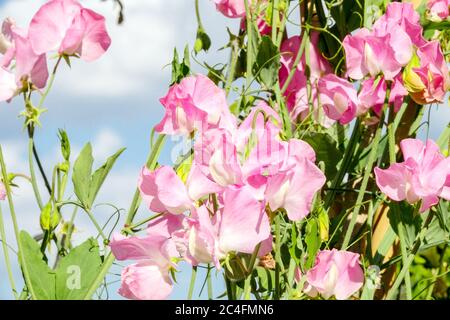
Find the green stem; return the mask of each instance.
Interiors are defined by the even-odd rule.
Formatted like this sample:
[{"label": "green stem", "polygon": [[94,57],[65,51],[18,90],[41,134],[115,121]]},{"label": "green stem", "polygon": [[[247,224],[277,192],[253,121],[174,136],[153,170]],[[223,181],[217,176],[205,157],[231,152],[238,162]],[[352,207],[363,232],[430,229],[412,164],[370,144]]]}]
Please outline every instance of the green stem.
[{"label": "green stem", "polygon": [[2,147],[0,145],[0,162],[2,177],[6,190],[8,203],[13,224],[13,227],[18,247],[19,260],[22,270],[24,277],[25,282],[32,297],[34,300],[36,297],[36,293],[35,295],[34,289],[31,284],[31,278],[28,270],[25,266],[25,258],[20,237],[20,233],[15,211],[11,190],[8,179],[7,171],[3,155]]},{"label": "green stem", "polygon": [[187,300],[192,300],[193,292],[194,291],[197,274],[197,267],[195,266],[192,267],[192,272],[191,277],[188,294]]},{"label": "green stem", "polygon": [[244,300],[251,300],[251,276],[250,276],[246,278],[244,284],[244,290],[243,294]]},{"label": "green stem", "polygon": [[325,209],[329,208],[333,202],[337,190],[341,184],[347,172],[349,166],[352,160],[356,146],[360,139],[361,132],[360,128],[361,126],[361,122],[359,118],[357,118],[353,130],[352,134],[345,150],[343,159],[342,164],[332,183],[330,190],[332,190],[326,194],[324,205]]},{"label": "green stem", "polygon": [[[403,223],[399,223],[398,228],[401,249],[402,261],[402,262],[404,266],[407,262],[407,254],[408,254],[407,250],[405,234],[404,225]],[[405,274],[406,295],[407,299],[408,300],[412,300],[412,295],[411,280],[409,272],[409,268],[408,268]]]},{"label": "green stem", "polygon": [[430,300],[432,297],[436,282],[438,277],[442,276],[445,262],[444,261],[445,256],[447,248],[448,248],[448,244],[447,244],[443,247],[442,254],[439,261],[439,265],[438,269],[436,269],[432,279],[431,282],[431,284],[429,288],[427,293],[426,300]]},{"label": "green stem", "polygon": [[234,80],[235,72],[238,59],[239,46],[236,39],[233,39],[231,44],[231,48],[230,67],[229,65],[227,80],[225,86],[226,95],[228,96],[229,92],[230,92],[231,86]]},{"label": "green stem", "polygon": [[85,211],[88,215],[90,219],[94,225],[97,230],[98,234],[102,237],[104,241],[108,239],[107,238],[103,232],[102,228],[101,227],[98,223],[90,210],[85,209]]},{"label": "green stem", "polygon": [[[108,271],[114,262],[115,258],[111,251],[107,256],[97,276],[92,283],[83,299],[86,300],[90,300],[99,286],[100,286]],[[165,139],[165,135],[160,135],[157,140],[153,146],[150,154],[148,158],[146,163],[147,167],[151,170],[155,167]],[[134,196],[125,222],[125,226],[129,226],[132,222],[139,206],[141,200],[139,189],[137,189]]]},{"label": "green stem", "polygon": [[301,43],[295,59],[293,65],[283,86],[281,89],[281,94],[284,94],[286,91],[294,76],[297,69],[297,67],[300,61],[303,54],[304,49],[305,51],[306,42],[308,38],[308,37],[305,36],[308,31],[306,29],[303,33],[303,35]]},{"label": "green stem", "polygon": [[203,26],[201,20],[200,12],[199,7],[199,1],[197,0],[195,0],[195,12],[198,25],[199,28],[203,30]]},{"label": "green stem", "polygon": [[253,32],[252,15],[250,10],[249,1],[250,0],[244,0],[245,9],[246,13],[246,18],[247,40],[247,52],[246,59],[247,57],[246,76],[246,88],[250,87],[250,83],[252,78],[253,56]]},{"label": "green stem", "polygon": [[430,210],[420,232],[415,241],[413,248],[403,264],[402,268],[395,281],[393,285],[390,289],[386,297],[387,301],[393,299],[397,292],[396,292],[403,280],[405,276],[408,271],[410,266],[414,260],[415,256],[420,248],[420,246],[424,239],[429,226],[433,218],[434,213]]},{"label": "green stem", "polygon": [[210,265],[208,263],[207,285],[208,296],[208,300],[213,300],[213,289],[211,277],[211,271],[212,269]]},{"label": "green stem", "polygon": [[273,0],[272,7],[272,25],[271,23],[272,31],[272,41],[275,45],[277,42],[277,27],[279,16],[279,9],[278,11],[279,4],[279,0]]},{"label": "green stem", "polygon": [[[396,161],[396,147],[395,134],[396,128],[395,121],[396,117],[394,114],[394,106],[390,106],[389,115],[390,120],[388,126],[388,135],[389,157],[389,161],[392,166]],[[401,220],[398,227],[403,266],[407,263],[407,248],[405,234],[405,226]],[[411,279],[410,274],[408,269],[405,274],[406,296],[408,300],[412,300],[412,294]],[[397,115],[398,118],[402,115]]]},{"label": "green stem", "polygon": [[31,182],[34,194],[37,201],[37,203],[41,211],[43,209],[43,205],[41,197],[38,186],[37,185],[37,181],[34,168],[33,161],[33,148],[34,144],[33,139],[32,137],[29,138],[28,153],[30,174],[31,178]]},{"label": "green stem", "polygon": [[280,281],[280,270],[282,267],[281,252],[281,239],[280,220],[280,216],[278,213],[275,219],[275,259],[276,263],[275,276],[275,295],[274,297],[277,301],[280,297],[281,292]]},{"label": "green stem", "polygon": [[366,164],[363,178],[359,193],[356,202],[348,228],[346,232],[342,247],[343,250],[346,250],[349,244],[356,222],[358,216],[363,202],[369,179],[371,175],[374,163],[375,163],[382,132],[384,117],[382,113],[380,121],[373,140],[371,149],[368,160]]},{"label": "green stem", "polygon": [[[150,155],[147,160],[146,165],[149,170],[154,170],[160,153],[165,140],[165,135],[160,135],[156,141],[153,147]],[[139,189],[137,188],[136,190],[126,218],[125,225],[130,225],[134,218],[140,203],[141,198]]]},{"label": "green stem", "polygon": [[7,244],[6,232],[5,231],[2,209],[1,204],[0,207],[0,232],[2,244],[2,246],[4,254],[5,263],[8,275],[8,277],[11,287],[14,296],[17,301],[18,297],[18,296],[16,288],[12,271],[12,269],[9,256],[9,250]]}]

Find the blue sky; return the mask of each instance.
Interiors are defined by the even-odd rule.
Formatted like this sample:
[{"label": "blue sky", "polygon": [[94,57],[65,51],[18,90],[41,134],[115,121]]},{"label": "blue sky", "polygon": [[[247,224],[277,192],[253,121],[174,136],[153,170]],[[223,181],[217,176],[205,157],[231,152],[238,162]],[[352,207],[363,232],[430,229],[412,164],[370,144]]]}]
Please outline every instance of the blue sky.
[{"label": "blue sky", "polygon": [[[163,117],[163,109],[157,100],[166,93],[170,75],[170,67],[163,67],[171,61],[174,45],[181,53],[186,43],[193,44],[195,39],[196,23],[193,0],[141,0],[125,1],[125,23],[121,26],[115,25],[116,13],[111,3],[91,0],[81,2],[106,16],[113,43],[107,54],[98,61],[91,63],[74,61],[71,70],[65,65],[59,72],[53,89],[45,105],[48,110],[42,117],[42,127],[36,131],[36,143],[45,164],[46,171],[50,173],[52,166],[59,160],[57,130],[62,127],[68,132],[74,151],[74,158],[84,143],[91,141],[94,146],[94,153],[99,163],[122,146],[128,147],[119,160],[99,197],[99,202],[110,202],[127,209],[134,192],[138,173],[148,153],[148,140],[151,129]],[[12,103],[0,103],[0,142],[4,150],[9,171],[27,173],[26,151],[27,139],[26,134],[22,129],[23,121],[16,116],[24,109],[19,98]],[[220,61],[227,61],[227,51],[218,51],[228,40],[225,26],[236,32],[239,21],[226,19],[215,10],[213,2],[209,0],[200,0],[204,26],[214,42],[208,56],[200,54],[198,59],[212,65]],[[19,189],[14,192],[21,227],[33,234],[39,232],[39,213],[33,200],[31,188],[25,184],[21,184]],[[26,26],[34,13],[44,0],[0,0],[0,19],[13,16],[21,26]],[[436,139],[439,133],[449,120],[449,109],[447,105],[432,110],[433,129],[429,137]],[[182,266],[177,285],[171,298],[177,299],[186,297],[190,272],[188,266]],[[0,260],[0,299],[12,298],[7,281],[2,254]],[[96,232],[81,214],[78,220],[77,242]],[[100,208],[95,213],[100,221],[105,221],[112,212]],[[162,162],[170,163],[170,142],[162,154]],[[215,296],[224,291],[220,276],[215,287]],[[118,284],[110,286],[111,298],[121,298],[115,293]],[[9,229],[9,242],[14,244],[13,233]],[[20,282],[20,271],[16,268],[16,277]],[[8,211],[3,210],[9,227]],[[201,67],[196,66],[195,71],[204,72]],[[115,267],[112,272],[117,273],[121,268]],[[118,280],[117,276],[111,276],[109,280]],[[147,213],[142,207],[141,216]]]},{"label": "blue sky", "polygon": [[[68,132],[72,145],[74,158],[85,142],[92,141],[95,155],[99,163],[122,146],[128,147],[119,160],[99,197],[99,202],[110,202],[127,209],[136,186],[137,176],[147,156],[149,136],[152,128],[163,117],[163,109],[158,100],[166,93],[170,77],[171,67],[163,67],[171,62],[174,45],[182,52],[186,44],[195,42],[196,22],[193,1],[165,0],[142,0],[126,1],[125,22],[121,27],[115,24],[116,12],[112,4],[92,0],[81,2],[106,16],[113,44],[105,56],[93,63],[74,61],[70,70],[66,65],[60,71],[45,106],[49,111],[42,116],[42,127],[36,131],[36,142],[47,172],[51,172],[52,165],[59,161],[57,129],[62,127]],[[22,129],[23,121],[17,117],[23,107],[20,98],[9,104],[0,102],[0,138],[9,170],[15,172],[28,172],[26,158],[27,135]],[[228,39],[223,24],[230,23],[217,13],[211,1],[201,1],[205,25],[215,41],[207,60],[213,65],[215,61],[227,59],[225,52],[216,52]],[[22,183],[15,194],[20,226],[33,234],[39,233],[39,213],[33,200],[30,187]],[[19,25],[26,26],[34,13],[43,1],[37,0],[0,0],[0,20],[10,16],[15,18]],[[180,289],[175,289],[172,298],[186,298],[190,269],[183,265],[177,278]],[[2,253],[0,260],[0,299],[11,298]],[[96,231],[81,214],[78,219],[79,229],[76,239],[81,241]],[[113,212],[99,208],[95,214],[100,221],[105,221]],[[166,163],[170,163],[170,141],[164,150],[161,160]],[[116,284],[110,287],[111,298],[121,298],[113,293],[118,289]],[[215,286],[215,294],[219,295],[223,288],[220,283]],[[9,229],[9,242],[14,244],[13,231]],[[3,206],[4,215],[9,223],[7,206]],[[147,213],[146,208],[141,208],[141,217]],[[237,28],[237,21],[231,21],[231,27]],[[113,268],[114,273],[120,272],[120,268]],[[51,61],[48,68],[52,68],[55,61]],[[202,283],[200,271],[198,286]],[[206,56],[198,55],[202,62]],[[201,67],[197,67],[198,73],[203,71]],[[119,279],[112,275],[111,280]],[[18,282],[20,277],[16,268]]]}]

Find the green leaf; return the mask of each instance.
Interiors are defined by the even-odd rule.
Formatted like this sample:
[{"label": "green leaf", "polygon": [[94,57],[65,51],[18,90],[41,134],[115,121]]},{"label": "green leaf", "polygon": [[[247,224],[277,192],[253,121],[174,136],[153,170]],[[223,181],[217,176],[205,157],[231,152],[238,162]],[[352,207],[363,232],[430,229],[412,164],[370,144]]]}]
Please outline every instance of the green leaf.
[{"label": "green leaf", "polygon": [[20,239],[23,251],[21,255],[23,257],[22,266],[24,274],[28,274],[29,276],[28,290],[31,294],[33,299],[38,300],[53,300],[56,298],[55,291],[55,274],[44,261],[42,253],[41,253],[39,244],[25,231],[20,231]]},{"label": "green leaf", "polygon": [[407,246],[410,247],[412,246],[421,227],[422,219],[420,215],[414,215],[414,207],[406,203],[402,202],[391,202],[389,211],[388,216],[390,224],[397,235],[399,234],[398,231],[399,224],[402,223],[404,226],[406,234],[405,235]]},{"label": "green leaf", "polygon": [[263,36],[258,48],[258,52],[256,57],[256,61],[253,67],[253,73],[258,76],[258,80],[268,88],[271,88],[276,82],[278,78],[278,71],[280,67],[280,57],[277,46],[272,42],[271,38],[267,36]]},{"label": "green leaf", "polygon": [[92,156],[92,148],[89,142],[83,149],[74,164],[73,175],[72,179],[73,181],[75,194],[85,209],[89,210],[92,206],[99,191],[115,162],[125,149],[121,149],[112,156],[99,168],[91,176],[92,170],[92,165],[94,160]]},{"label": "green leaf", "polygon": [[306,264],[306,269],[307,269],[311,268],[315,260],[316,255],[318,251],[320,248],[321,242],[319,232],[318,224],[317,219],[313,218],[308,221],[306,228],[306,233],[305,240],[307,247],[307,255],[308,253]]},{"label": "green leaf", "polygon": [[122,148],[113,155],[107,159],[107,161],[101,167],[96,170],[92,176],[91,181],[89,187],[88,208],[90,208],[94,202],[97,195],[107,176],[115,163],[117,159],[123,152],[126,148]]},{"label": "green leaf", "polygon": [[102,262],[99,252],[99,247],[97,241],[92,238],[89,239],[79,246],[71,250],[69,254],[61,259],[56,270],[56,298],[60,300],[81,300],[91,285],[94,281],[100,270]]},{"label": "green leaf", "polygon": [[82,204],[88,209],[89,197],[89,190],[92,168],[93,162],[94,160],[92,156],[92,147],[90,143],[87,143],[84,147],[80,153],[74,164],[73,173],[72,179],[74,187],[74,191],[77,197]]},{"label": "green leaf", "polygon": [[309,143],[316,153],[317,162],[323,161],[325,164],[325,174],[329,180],[333,178],[337,172],[337,166],[339,162],[342,158],[342,152],[338,148],[337,141],[333,139],[330,135],[326,133],[322,133],[310,132],[303,136],[302,138],[305,142]]}]

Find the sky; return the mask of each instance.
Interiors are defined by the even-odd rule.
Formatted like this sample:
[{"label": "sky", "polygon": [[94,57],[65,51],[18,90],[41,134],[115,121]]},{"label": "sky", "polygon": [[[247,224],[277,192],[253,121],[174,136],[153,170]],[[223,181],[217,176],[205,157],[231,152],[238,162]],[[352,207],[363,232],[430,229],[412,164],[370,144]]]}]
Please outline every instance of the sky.
[{"label": "sky", "polygon": [[[109,202],[126,209],[131,201],[136,185],[138,174],[147,157],[151,128],[160,121],[163,115],[163,109],[158,100],[166,93],[170,79],[170,65],[174,46],[181,52],[186,44],[194,44],[197,27],[193,0],[125,0],[125,22],[120,26],[116,24],[116,10],[111,1],[88,0],[80,2],[105,16],[112,41],[111,49],[99,60],[89,63],[74,60],[71,68],[65,65],[58,72],[54,86],[44,106],[48,111],[41,117],[42,127],[36,130],[36,144],[44,164],[46,172],[50,173],[54,164],[61,160],[57,135],[58,127],[67,130],[72,146],[72,161],[86,142],[92,142],[97,166],[121,147],[127,148],[114,167],[99,196],[98,203]],[[24,109],[20,99],[16,99],[11,103],[0,103],[0,139],[9,172],[27,172],[27,136],[23,128],[23,120],[17,116]],[[225,18],[215,10],[213,0],[200,0],[200,9],[205,28],[212,40],[212,46],[208,54],[199,54],[198,59],[211,65],[228,59],[228,51],[218,49],[225,45],[228,39],[226,25],[236,32],[239,22]],[[14,194],[20,227],[33,234],[39,233],[39,211],[34,201],[31,187],[21,181]],[[20,26],[27,26],[34,13],[45,0],[0,0],[0,19],[13,16]],[[432,129],[430,137],[436,139],[449,120],[450,112],[446,105],[432,108]],[[186,297],[190,274],[190,269],[185,263],[180,269],[171,299],[181,299]],[[74,236],[77,243],[96,233],[86,217],[81,214],[76,219],[77,231]],[[6,277],[2,254],[0,260],[0,299],[10,299],[12,295]],[[112,299],[121,299],[117,294],[120,266],[114,266],[107,280],[111,283],[109,292]],[[3,205],[3,212],[8,230],[8,242],[15,248],[13,235],[7,207]],[[113,212],[100,206],[94,213],[99,221],[106,221]],[[169,142],[160,157],[163,163],[170,163],[173,143]],[[214,287],[214,296],[220,295],[224,289],[221,278],[218,274]],[[200,272],[196,293],[201,288],[204,273]],[[204,72],[204,68],[193,62],[195,72]],[[15,267],[15,277],[20,284],[20,270]],[[145,217],[148,211],[142,207],[138,217]],[[49,69],[53,68],[54,60],[49,62]],[[11,252],[12,260],[16,260],[15,253]]]},{"label": "sky", "polygon": [[[58,127],[67,130],[72,146],[72,161],[85,143],[92,142],[97,166],[121,147],[128,148],[117,162],[99,195],[98,203],[107,202],[115,204],[120,208],[128,208],[136,187],[138,174],[147,157],[151,129],[162,119],[163,109],[158,99],[166,94],[172,70],[168,65],[172,59],[174,46],[182,53],[186,44],[194,44],[197,27],[193,1],[183,0],[125,0],[125,22],[120,26],[116,24],[117,10],[112,1],[88,0],[81,3],[105,16],[112,43],[107,53],[99,60],[89,63],[74,60],[71,69],[65,65],[59,69],[54,85],[44,106],[48,111],[41,117],[42,127],[36,130],[36,144],[48,175],[54,165],[61,160],[57,135]],[[21,99],[16,99],[11,103],[0,103],[0,139],[9,171],[28,173],[27,150],[27,136],[23,128],[23,120],[17,117],[24,107]],[[226,23],[236,31],[239,22],[227,20],[215,10],[214,3],[208,1],[201,1],[204,24],[214,41],[208,57],[199,53],[199,61],[227,61],[226,52],[217,52],[219,48],[225,45],[228,37],[224,27]],[[35,203],[31,187],[18,180],[20,188],[13,190],[20,227],[33,234],[39,233],[39,211]],[[27,26],[33,15],[44,1],[38,0],[0,0],[0,20],[12,16],[20,26]],[[175,299],[186,298],[191,269],[184,265],[177,277],[178,283],[171,298]],[[96,233],[87,218],[80,214],[77,219],[77,232],[74,236],[77,243]],[[12,297],[6,275],[2,252],[0,260],[0,299],[8,299]],[[15,248],[15,243],[7,208],[4,204],[3,212],[8,230],[8,241]],[[111,209],[99,208],[94,214],[100,222],[105,221],[113,213]],[[161,156],[161,162],[170,164],[172,144],[169,140]],[[118,286],[116,282],[110,286],[110,298],[120,298],[115,292]],[[225,289],[219,280],[214,293],[217,297]],[[198,290],[202,286],[203,273],[199,272]],[[149,212],[143,206],[137,219]],[[112,274],[108,280],[116,281],[120,278]],[[111,272],[117,274],[121,269],[114,266]],[[16,267],[16,278],[19,283],[21,277]],[[196,66],[196,72],[205,72],[202,67]],[[49,61],[49,69],[53,68],[55,61]],[[17,259],[12,251],[12,260]]]}]

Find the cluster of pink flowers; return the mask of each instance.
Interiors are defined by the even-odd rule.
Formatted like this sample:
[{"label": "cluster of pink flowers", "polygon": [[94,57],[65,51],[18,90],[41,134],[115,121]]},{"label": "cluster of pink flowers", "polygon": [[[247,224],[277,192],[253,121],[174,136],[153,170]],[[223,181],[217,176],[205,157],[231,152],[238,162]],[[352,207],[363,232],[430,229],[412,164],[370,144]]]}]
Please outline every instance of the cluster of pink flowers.
[{"label": "cluster of pink flowers", "polygon": [[[167,244],[160,248],[173,247],[178,251],[164,251],[157,255],[159,259],[165,257],[164,263],[152,262],[152,269],[158,267],[158,277],[150,276],[145,281],[163,281],[165,286],[170,285],[169,272],[174,265],[171,261],[182,259],[195,266],[200,263],[210,263],[219,268],[230,253],[252,253],[259,247],[258,255],[262,256],[272,251],[272,239],[269,213],[283,208],[291,220],[298,221],[309,214],[314,196],[325,183],[326,177],[315,164],[315,152],[306,142],[296,139],[282,141],[279,137],[281,121],[277,113],[263,101],[252,108],[248,116],[238,126],[236,117],[230,113],[225,97],[225,92],[204,76],[198,75],[188,77],[171,87],[168,94],[161,101],[167,111],[164,119],[155,127],[158,132],[169,134],[197,135],[194,147],[193,159],[189,174],[184,183],[171,166],[162,166],[153,171],[143,168],[139,182],[140,193],[151,211],[164,214],[162,218],[150,226],[148,241],[153,241],[154,229],[164,225]],[[141,263],[126,268],[122,274],[122,294],[130,298],[160,298],[151,295],[153,291],[140,291],[132,286],[137,280]],[[141,247],[141,238],[134,237],[123,239],[114,239],[110,245],[118,259],[134,259],[120,252],[132,252],[128,246]],[[154,261],[153,257],[145,257],[146,261]],[[150,270],[147,263],[144,267]]]},{"label": "cluster of pink flowers", "polygon": [[361,85],[362,89],[359,95],[362,111],[372,108],[379,113],[387,90],[387,81],[390,86],[389,102],[398,110],[404,97],[409,93],[418,104],[429,104],[435,102],[443,102],[444,96],[450,85],[448,71],[439,43],[435,41],[428,42],[422,37],[423,30],[419,22],[420,18],[410,3],[390,3],[387,8],[385,14],[377,20],[370,31],[364,28],[358,30],[344,39],[343,43],[346,54],[347,74],[350,78],[363,81]]},{"label": "cluster of pink flowers", "polygon": [[[448,70],[439,43],[435,41],[427,42],[422,35],[422,27],[419,22],[419,16],[410,3],[390,3],[387,8],[386,13],[377,20],[371,30],[362,27],[344,38],[343,45],[346,55],[347,75],[350,79],[361,81],[359,93],[354,83],[335,75],[329,63],[318,50],[319,34],[313,32],[310,39],[309,50],[309,78],[307,77],[305,55],[297,66],[293,79],[288,85],[285,95],[292,118],[303,120],[312,112],[313,118],[327,128],[336,121],[346,124],[371,109],[380,114],[389,87],[389,103],[394,105],[396,111],[401,107],[404,97],[409,94],[418,104],[429,104],[435,102],[443,102],[444,96],[450,85]],[[284,41],[281,47],[282,56],[282,66],[279,73],[280,83],[284,84],[291,70],[301,43],[301,37],[295,36]],[[307,81],[311,86],[311,92],[308,96]]]},{"label": "cluster of pink flowers", "polygon": [[[271,227],[273,215],[284,211],[292,222],[308,217],[315,197],[326,183],[326,177],[316,165],[316,155],[310,144],[295,138],[285,141],[281,138],[282,122],[275,108],[270,107],[265,100],[258,100],[244,119],[240,120],[230,112],[225,93],[204,75],[188,76],[172,87],[160,101],[166,113],[154,130],[160,134],[185,136],[194,142],[189,172],[180,176],[173,167],[163,165],[154,170],[143,167],[138,183],[142,198],[150,210],[161,215],[149,224],[146,237],[116,235],[110,243],[112,251],[119,260],[133,260],[137,262],[123,269],[120,294],[131,299],[161,299],[169,296],[173,286],[171,274],[182,260],[192,265],[209,264],[220,270],[229,258],[238,254],[256,254],[261,257],[273,251]],[[442,101],[449,84],[448,70],[438,43],[424,40],[418,15],[410,4],[392,3],[369,31],[363,28],[346,37],[343,42],[347,64],[347,78],[336,76],[330,64],[321,54],[318,47],[319,33],[311,32],[308,68],[304,56],[298,65],[293,66],[302,40],[298,35],[285,39],[281,46],[282,57],[279,77],[282,87],[286,82],[292,69],[296,71],[284,94],[292,120],[303,119],[310,115],[318,122],[327,127],[336,122],[347,124],[370,109],[380,115],[388,92],[390,103],[398,110],[408,93],[416,101],[423,104]],[[422,212],[436,204],[440,197],[448,199],[450,191],[450,163],[431,141],[425,147],[420,141],[411,139],[401,142],[405,161],[384,170],[375,168],[377,184],[392,200],[413,202],[422,199]],[[364,273],[360,265],[359,254],[335,249],[319,251],[314,266],[303,274],[297,271],[297,281],[304,284],[303,291],[312,297],[318,294],[325,298],[347,299],[360,289],[364,282]],[[218,10],[228,17],[245,19],[245,7],[243,1],[215,0]],[[361,82],[360,91],[348,78]]]},{"label": "cluster of pink flowers", "polygon": [[109,48],[111,41],[106,30],[104,17],[89,9],[85,8],[76,0],[52,0],[43,5],[34,16],[31,21],[28,29],[19,28],[13,19],[9,18],[3,22],[0,38],[0,95],[0,101],[8,101],[23,91],[31,89],[43,89],[46,85],[49,74],[47,64],[47,54],[55,52],[60,56],[76,56],[86,61],[92,61],[98,58]]}]

